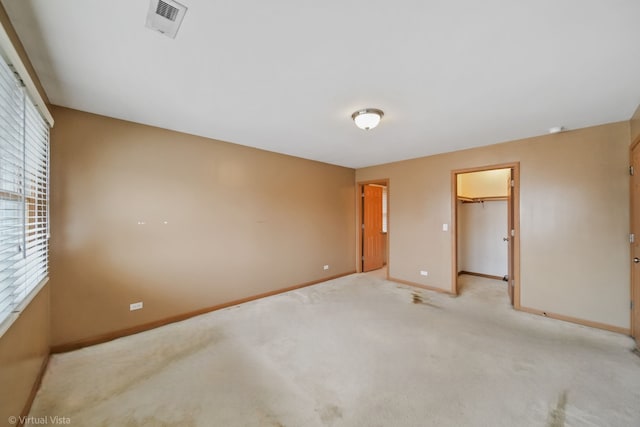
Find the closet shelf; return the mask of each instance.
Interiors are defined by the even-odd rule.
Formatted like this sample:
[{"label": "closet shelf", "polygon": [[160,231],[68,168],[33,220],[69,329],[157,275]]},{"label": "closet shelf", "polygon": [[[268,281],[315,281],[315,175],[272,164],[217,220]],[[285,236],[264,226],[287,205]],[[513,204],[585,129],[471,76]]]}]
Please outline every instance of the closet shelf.
[{"label": "closet shelf", "polygon": [[492,196],[473,198],[459,196],[456,198],[464,203],[478,203],[488,201],[503,201],[508,200],[508,196]]}]

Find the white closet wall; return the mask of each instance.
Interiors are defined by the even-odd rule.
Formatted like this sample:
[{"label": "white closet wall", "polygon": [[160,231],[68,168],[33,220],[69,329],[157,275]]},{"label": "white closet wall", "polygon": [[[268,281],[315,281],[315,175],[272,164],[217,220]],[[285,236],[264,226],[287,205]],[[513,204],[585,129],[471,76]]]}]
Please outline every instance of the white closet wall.
[{"label": "white closet wall", "polygon": [[507,200],[473,203],[460,203],[459,208],[459,241],[460,245],[459,262],[459,270],[502,277],[508,274],[508,244],[503,240],[507,235]]}]

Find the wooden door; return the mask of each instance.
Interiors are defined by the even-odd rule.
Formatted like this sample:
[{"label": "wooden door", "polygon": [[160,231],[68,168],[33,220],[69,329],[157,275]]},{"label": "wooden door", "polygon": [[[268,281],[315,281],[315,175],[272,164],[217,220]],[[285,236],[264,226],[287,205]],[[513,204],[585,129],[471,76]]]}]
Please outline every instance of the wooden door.
[{"label": "wooden door", "polygon": [[631,321],[631,335],[635,338],[638,348],[640,348],[640,142],[634,145],[631,151],[631,163],[632,167],[630,200],[631,212],[631,232],[633,236],[631,246],[631,296],[632,300]]},{"label": "wooden door", "polygon": [[382,207],[383,189],[381,186],[367,185],[363,185],[363,225],[362,270],[363,272],[375,270],[383,267],[384,262],[383,243],[384,236],[382,232]]},{"label": "wooden door", "polygon": [[513,195],[514,187],[514,170],[510,169],[509,179],[507,184],[508,188],[508,194],[507,207],[508,211],[507,215],[508,219],[507,232],[508,252],[508,270],[507,275],[508,293],[511,305],[514,306],[514,288],[515,284],[514,275],[514,245],[515,237],[514,214],[514,199]]}]

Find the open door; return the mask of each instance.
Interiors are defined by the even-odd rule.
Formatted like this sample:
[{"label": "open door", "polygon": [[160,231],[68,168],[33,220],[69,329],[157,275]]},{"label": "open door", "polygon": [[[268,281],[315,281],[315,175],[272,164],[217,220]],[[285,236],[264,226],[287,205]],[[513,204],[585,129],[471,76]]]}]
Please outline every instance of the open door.
[{"label": "open door", "polygon": [[384,263],[384,237],[382,223],[383,186],[371,185],[368,184],[363,186],[363,213],[362,236],[363,241],[362,254],[362,271],[365,272],[375,270],[383,267]]},{"label": "open door", "polygon": [[631,219],[631,269],[631,298],[632,303],[631,318],[631,335],[635,338],[637,347],[640,348],[640,140],[631,148],[631,189],[630,193]]},{"label": "open door", "polygon": [[514,195],[513,197],[515,179],[514,178],[514,169],[511,168],[507,185],[508,187],[507,213],[508,223],[507,227],[508,257],[508,268],[507,275],[508,293],[511,305],[514,306],[514,286],[515,282],[514,277],[514,244],[515,236],[514,213]]}]

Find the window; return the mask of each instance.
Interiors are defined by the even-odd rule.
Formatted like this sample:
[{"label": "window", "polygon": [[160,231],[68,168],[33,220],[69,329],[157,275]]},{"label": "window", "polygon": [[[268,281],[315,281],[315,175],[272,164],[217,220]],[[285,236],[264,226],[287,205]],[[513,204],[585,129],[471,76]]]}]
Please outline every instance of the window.
[{"label": "window", "polygon": [[29,97],[22,82],[0,56],[0,324],[7,324],[12,316],[20,311],[30,295],[48,277],[49,208],[49,126]]}]

